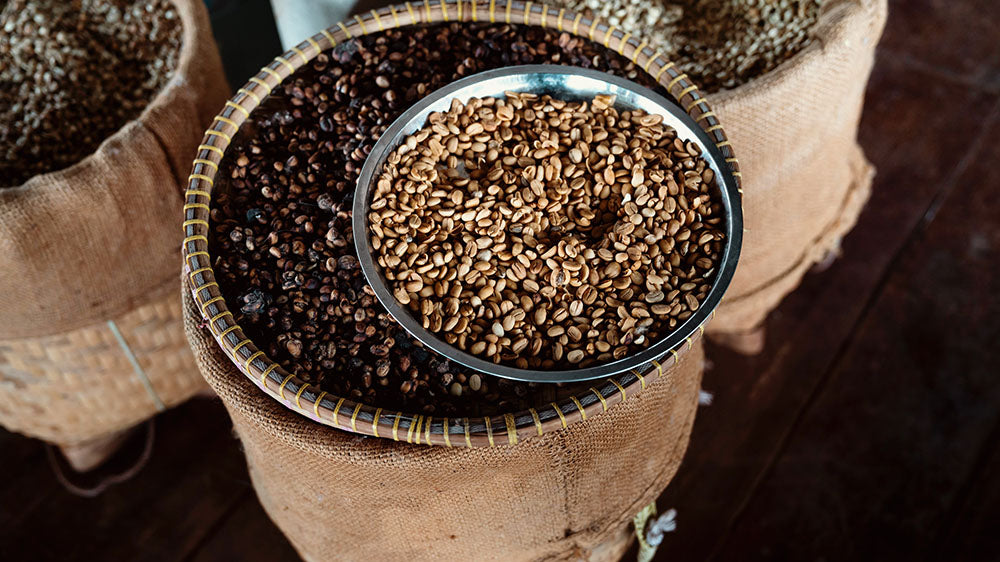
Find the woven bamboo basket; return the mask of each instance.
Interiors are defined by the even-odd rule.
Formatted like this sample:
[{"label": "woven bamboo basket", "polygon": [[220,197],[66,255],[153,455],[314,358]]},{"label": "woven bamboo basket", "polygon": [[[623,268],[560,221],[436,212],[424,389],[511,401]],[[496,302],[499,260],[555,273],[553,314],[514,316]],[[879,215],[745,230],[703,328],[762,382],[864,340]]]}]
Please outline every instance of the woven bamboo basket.
[{"label": "woven bamboo basket", "polygon": [[179,299],[172,283],[153,294],[151,302],[115,318],[63,333],[46,336],[0,341],[0,424],[9,429],[59,445],[75,468],[84,470],[100,462],[109,451],[103,445],[107,441],[115,442],[123,431],[207,389],[195,366],[193,357],[184,337]]},{"label": "woven bamboo basket", "polygon": [[[645,522],[656,509],[653,503],[675,474],[690,437],[703,367],[702,327],[645,372],[634,371],[596,382],[588,391],[540,408],[488,417],[451,419],[395,411],[334,396],[295,377],[268,356],[240,329],[215,278],[209,248],[210,204],[219,166],[238,131],[270,92],[319,53],[357,37],[392,28],[444,22],[501,22],[553,28],[590,39],[632,61],[658,82],[715,141],[739,182],[739,166],[720,123],[695,85],[645,41],[601,22],[532,2],[445,0],[393,6],[359,15],[310,37],[261,70],[231,99],[204,136],[189,179],[183,226],[186,330],[201,371],[227,407],[244,448],[256,492],[268,513],[306,560],[351,559],[617,560],[629,545],[633,527],[646,560],[655,549],[645,541]],[[315,422],[345,431],[332,431]]]},{"label": "woven bamboo basket", "polygon": [[184,218],[184,270],[193,286],[193,293],[203,317],[234,364],[262,390],[288,407],[320,423],[357,433],[433,445],[478,447],[492,446],[500,442],[514,444],[523,439],[542,434],[597,415],[636,394],[674,365],[704,331],[703,325],[683,344],[655,363],[648,373],[633,371],[598,383],[585,394],[572,396],[543,408],[489,417],[449,419],[392,411],[334,396],[300,380],[264,354],[236,323],[215,280],[208,248],[209,206],[218,166],[237,132],[253,111],[274,88],[319,53],[354,37],[394,27],[453,21],[513,23],[554,28],[591,39],[629,59],[655,79],[677,101],[716,142],[738,182],[740,178],[738,163],[721,125],[696,85],[646,42],[605,23],[531,2],[442,1],[417,5],[411,3],[374,10],[309,38],[264,68],[244,86],[217,117],[202,141],[189,180]]}]

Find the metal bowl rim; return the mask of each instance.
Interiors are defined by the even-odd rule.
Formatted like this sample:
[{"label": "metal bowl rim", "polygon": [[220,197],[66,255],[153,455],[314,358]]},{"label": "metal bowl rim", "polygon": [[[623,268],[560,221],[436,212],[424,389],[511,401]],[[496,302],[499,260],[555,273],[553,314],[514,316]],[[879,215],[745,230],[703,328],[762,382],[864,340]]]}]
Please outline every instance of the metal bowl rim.
[{"label": "metal bowl rim", "polygon": [[[405,330],[429,348],[451,360],[476,371],[512,380],[553,383],[591,380],[610,376],[631,370],[642,371],[656,361],[685,343],[714,313],[734,275],[742,244],[743,220],[739,188],[730,168],[720,150],[694,119],[673,102],[650,89],[620,77],[596,70],[562,65],[521,65],[490,70],[459,79],[430,93],[401,114],[380,137],[366,159],[359,176],[354,194],[352,224],[357,257],[367,281],[386,310]],[[652,101],[664,111],[683,123],[698,142],[704,158],[714,165],[724,210],[726,233],[726,245],[709,293],[696,312],[674,329],[649,346],[626,357],[586,368],[544,371],[519,368],[490,362],[458,349],[424,328],[394,297],[373,259],[369,242],[368,213],[373,181],[387,157],[409,133],[402,133],[415,119],[421,119],[420,128],[426,123],[428,108],[446,98],[461,96],[461,92],[489,80],[529,74],[580,76],[601,81]],[[503,95],[502,91],[488,95]]]}]

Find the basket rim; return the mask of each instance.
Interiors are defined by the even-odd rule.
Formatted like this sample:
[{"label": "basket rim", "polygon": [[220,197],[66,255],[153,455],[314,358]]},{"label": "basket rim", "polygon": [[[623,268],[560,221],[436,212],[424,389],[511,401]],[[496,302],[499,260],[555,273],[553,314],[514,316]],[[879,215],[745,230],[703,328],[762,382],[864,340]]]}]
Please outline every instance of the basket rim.
[{"label": "basket rim", "polygon": [[267,394],[290,409],[317,422],[346,431],[419,444],[474,447],[513,445],[524,439],[565,428],[599,414],[645,389],[650,383],[662,377],[704,333],[704,323],[660,361],[653,361],[653,368],[646,375],[634,370],[595,383],[585,394],[566,397],[543,408],[483,417],[439,417],[384,409],[331,394],[294,376],[260,350],[235,321],[216,282],[208,246],[211,193],[220,162],[243,124],[273,89],[319,54],[348,40],[378,31],[424,24],[455,22],[507,23],[554,28],[596,42],[630,60],[658,82],[714,142],[736,181],[738,194],[742,197],[742,178],[732,146],[707,100],[695,84],[670,61],[646,41],[596,18],[530,1],[498,0],[426,0],[421,4],[407,3],[383,7],[338,23],[304,40],[267,64],[228,100],[205,134],[192,166],[185,195],[182,250],[186,285],[214,339],[238,369]]}]

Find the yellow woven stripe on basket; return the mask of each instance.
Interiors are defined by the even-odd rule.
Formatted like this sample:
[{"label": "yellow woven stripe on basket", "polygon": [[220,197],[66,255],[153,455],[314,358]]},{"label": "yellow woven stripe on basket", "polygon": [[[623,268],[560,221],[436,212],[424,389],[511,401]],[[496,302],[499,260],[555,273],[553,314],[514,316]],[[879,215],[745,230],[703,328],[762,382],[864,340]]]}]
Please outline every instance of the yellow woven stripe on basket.
[{"label": "yellow woven stripe on basket", "polygon": [[256,359],[264,355],[264,351],[258,351],[248,357],[244,363],[244,370],[249,373],[251,363]]},{"label": "yellow woven stripe on basket", "polygon": [[323,29],[322,31],[321,29],[321,34],[330,42],[331,46],[331,47],[335,47],[338,43],[337,42],[331,33],[327,29]]},{"label": "yellow woven stripe on basket", "polygon": [[231,119],[218,115],[214,116],[214,121],[221,122],[229,126],[233,127],[234,131],[239,131],[239,125]]},{"label": "yellow woven stripe on basket", "polygon": [[194,276],[207,271],[211,271],[212,269],[211,267],[205,266],[207,267],[202,267],[194,270],[189,273],[189,279],[193,280]]},{"label": "yellow woven stripe on basket", "polygon": [[290,49],[303,60],[303,64],[306,64],[310,61],[304,51],[293,45]]},{"label": "yellow woven stripe on basket", "polygon": [[492,429],[491,422],[489,417],[485,417],[484,419],[487,432],[487,436],[490,447],[494,446],[494,441]]},{"label": "yellow woven stripe on basket", "polygon": [[279,85],[283,80],[281,76],[277,71],[273,69],[268,66],[264,66],[260,70],[274,77],[278,82]]},{"label": "yellow woven stripe on basket", "polygon": [[232,141],[231,137],[227,134],[217,130],[211,129],[208,129],[205,134],[211,136],[218,136],[226,141],[227,145],[231,143]]},{"label": "yellow woven stripe on basket", "polygon": [[255,76],[248,78],[248,81],[259,85],[263,87],[266,91],[265,95],[269,95],[272,91],[272,86],[265,81]]},{"label": "yellow woven stripe on basket", "polygon": [[396,412],[392,430],[392,436],[395,441],[399,441],[398,432],[398,428],[401,418],[401,414],[398,412]]},{"label": "yellow woven stripe on basket", "polygon": [[374,19],[378,27],[380,32],[384,32],[385,28],[382,22],[378,13],[374,8],[370,12]]},{"label": "yellow woven stripe on basket", "polygon": [[219,148],[212,145],[205,144],[201,144],[197,147],[199,151],[204,150],[208,150],[217,153],[220,157],[224,156],[224,152]]},{"label": "yellow woven stripe on basket", "polygon": [[620,391],[623,403],[626,400],[627,396],[626,390],[623,386],[613,379],[608,379],[608,381],[612,383]]},{"label": "yellow woven stripe on basket", "polygon": [[662,377],[662,366],[658,361],[654,360],[653,359],[652,363],[656,368],[658,377]]},{"label": "yellow woven stripe on basket", "polygon": [[230,327],[218,334],[218,339],[222,340],[224,339],[226,335],[233,332],[238,329],[239,329],[239,326],[235,325]]},{"label": "yellow woven stripe on basket", "polygon": [[419,442],[419,429],[423,416],[418,414],[414,419],[411,419],[408,429],[406,439],[407,443],[413,443],[412,439],[413,439],[414,430],[416,429],[417,437],[417,442]]},{"label": "yellow woven stripe on basket", "polygon": [[554,402],[550,403],[560,419],[563,428],[567,428],[567,422],[565,416],[561,410],[561,408]]},{"label": "yellow woven stripe on basket", "polygon": [[203,314],[207,314],[207,307],[217,302],[225,300],[220,296],[216,296],[202,303],[201,309]]},{"label": "yellow woven stripe on basket", "polygon": [[679,101],[685,96],[692,93],[698,89],[696,85],[693,84],[682,90],[678,95],[677,93],[676,99]]},{"label": "yellow woven stripe on basket", "polygon": [[627,45],[628,42],[631,37],[631,33],[625,33],[619,43],[618,53],[624,57],[624,49]]},{"label": "yellow woven stripe on basket", "polygon": [[516,445],[518,442],[516,426],[516,420],[512,414],[505,414],[505,422],[507,430],[508,436],[508,443],[511,445]]},{"label": "yellow woven stripe on basket", "polygon": [[442,431],[446,447],[452,447],[450,440],[449,418],[445,417],[443,420],[443,431]]},{"label": "yellow woven stripe on basket", "polygon": [[346,398],[340,398],[335,406],[333,411],[333,415],[334,427],[341,429],[339,422],[339,411],[343,404]]},{"label": "yellow woven stripe on basket", "polygon": [[603,411],[606,412],[608,408],[606,400],[603,396],[596,388],[590,387],[589,389],[596,395],[602,405]]},{"label": "yellow woven stripe on basket", "polygon": [[631,372],[633,374],[638,378],[641,384],[641,388],[644,390],[646,388],[646,384],[644,376],[635,369],[632,369]]},{"label": "yellow woven stripe on basket", "polygon": [[[695,107],[701,104],[707,103],[707,99],[699,97],[700,98],[694,98],[692,102],[688,105],[685,111],[690,114]],[[721,128],[721,126],[718,127]],[[705,131],[708,132],[710,131]]]},{"label": "yellow woven stripe on basket", "polygon": [[[681,73],[672,80],[666,87],[667,91],[672,93],[673,87],[682,81],[688,78],[687,73]],[[675,97],[675,99],[679,99],[679,97]]]},{"label": "yellow woven stripe on basket", "polygon": [[377,408],[373,417],[372,422],[372,432],[375,437],[380,437],[378,431],[378,424],[379,418],[383,409],[381,408]]},{"label": "yellow woven stripe on basket", "polygon": [[277,393],[277,397],[282,400],[284,399],[283,393],[284,389],[287,384],[295,375],[290,374],[286,376],[286,377],[279,386]]},{"label": "yellow woven stripe on basket", "polygon": [[581,415],[581,420],[586,420],[587,418],[584,408],[579,400],[575,396],[571,396],[571,399],[577,407]]},{"label": "yellow woven stripe on basket", "polygon": [[301,400],[301,396],[306,388],[310,386],[308,383],[301,384],[299,389],[295,396],[295,401],[296,405],[299,409],[303,409],[300,400]]},{"label": "yellow woven stripe on basket", "polygon": [[538,436],[543,436],[543,427],[540,420],[538,413],[534,408],[529,408],[529,411],[533,419],[533,421],[536,427]]},{"label": "yellow woven stripe on basket", "polygon": [[610,49],[609,44],[610,40],[615,29],[613,26],[609,25],[607,32],[605,36],[602,44],[606,49]]},{"label": "yellow woven stripe on basket", "polygon": [[226,107],[230,107],[244,114],[245,117],[249,118],[249,111],[245,108],[240,105],[235,103],[228,99],[225,104]]},{"label": "yellow woven stripe on basket", "polygon": [[369,33],[368,32],[365,25],[363,19],[359,16],[361,15],[355,15],[354,18],[355,20],[358,24],[361,29],[362,33],[362,35],[366,35]]},{"label": "yellow woven stripe on basket", "polygon": [[290,73],[294,73],[296,69],[294,65],[288,60],[281,56],[277,56],[274,60],[287,67]]},{"label": "yellow woven stripe on basket", "polygon": [[308,37],[307,36],[306,41],[310,43],[310,45],[314,47],[316,51],[316,55],[320,54],[322,51],[322,49],[318,42],[312,37]]},{"label": "yellow woven stripe on basket", "polygon": [[351,419],[351,425],[352,431],[357,432],[357,427],[356,423],[357,421],[357,417],[362,407],[362,403],[358,403],[355,408],[352,414]]},{"label": "yellow woven stripe on basket", "polygon": [[232,353],[235,357],[239,350],[247,345],[251,344],[253,342],[249,339],[244,339],[235,346],[232,350]]},{"label": "yellow woven stripe on basket", "polygon": [[633,52],[631,60],[634,64],[638,64],[637,61],[638,58],[646,47],[648,46],[648,41],[643,40],[639,45]]},{"label": "yellow woven stripe on basket", "polygon": [[189,175],[188,181],[197,180],[208,182],[210,186],[214,186],[214,181],[211,177],[201,174],[193,173]]},{"label": "yellow woven stripe on basket", "polygon": [[273,372],[277,367],[277,364],[272,364],[266,369],[264,371],[261,377],[261,382],[266,390],[266,385],[268,377],[272,371]]},{"label": "yellow woven stripe on basket", "polygon": [[591,41],[595,41],[593,36],[600,21],[600,18],[595,17],[591,25],[589,30],[588,37]]},{"label": "yellow woven stripe on basket", "polygon": [[314,413],[317,419],[320,417],[319,410],[322,400],[328,393],[326,391],[322,391],[316,399],[313,406]]},{"label": "yellow woven stripe on basket", "polygon": [[198,158],[193,160],[193,164],[200,164],[212,167],[214,171],[218,172],[218,165],[211,160],[203,159]]},{"label": "yellow woven stripe on basket", "polygon": [[209,256],[209,253],[206,251],[194,251],[196,252],[192,252],[187,255],[187,259],[189,262],[192,258],[204,255],[205,256]]}]

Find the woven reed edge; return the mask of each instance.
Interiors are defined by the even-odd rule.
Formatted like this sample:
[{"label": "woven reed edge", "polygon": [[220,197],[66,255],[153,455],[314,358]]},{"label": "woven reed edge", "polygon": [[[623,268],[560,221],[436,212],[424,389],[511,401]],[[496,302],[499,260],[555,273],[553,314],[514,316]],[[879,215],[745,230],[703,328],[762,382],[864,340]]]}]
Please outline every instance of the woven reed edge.
[{"label": "woven reed edge", "polygon": [[646,376],[635,370],[595,383],[588,393],[570,397],[541,409],[487,417],[471,418],[438,417],[385,410],[329,394],[295,377],[265,355],[243,332],[228,309],[216,281],[208,250],[210,199],[219,165],[237,131],[264,99],[290,75],[324,51],[353,38],[398,27],[454,21],[525,24],[556,29],[590,39],[620,54],[653,76],[715,142],[730,168],[742,195],[742,180],[737,159],[720,123],[702,92],[661,53],[645,42],[603,21],[538,3],[509,0],[500,4],[495,0],[425,0],[420,4],[409,2],[360,14],[309,37],[261,69],[227,102],[205,134],[192,167],[185,196],[182,249],[185,275],[206,327],[239,370],[266,393],[293,410],[320,423],[348,431],[417,444],[475,447],[510,445],[596,416],[639,392],[675,364],[704,332],[704,322],[688,340],[651,365]]}]

